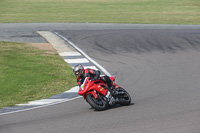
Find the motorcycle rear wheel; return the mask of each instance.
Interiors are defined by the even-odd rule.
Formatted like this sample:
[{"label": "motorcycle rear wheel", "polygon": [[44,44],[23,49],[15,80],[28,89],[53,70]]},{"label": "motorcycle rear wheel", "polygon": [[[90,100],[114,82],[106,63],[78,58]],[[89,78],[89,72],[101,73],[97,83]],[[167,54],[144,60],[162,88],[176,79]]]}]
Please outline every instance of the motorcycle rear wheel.
[{"label": "motorcycle rear wheel", "polygon": [[125,106],[130,105],[131,101],[131,98],[128,92],[124,89],[120,87],[119,91],[123,91],[125,93],[118,95],[119,100],[119,104],[123,106]]},{"label": "motorcycle rear wheel", "polygon": [[96,110],[100,111],[104,110],[108,107],[108,103],[105,99],[100,96],[98,96],[97,100],[92,94],[88,94],[86,97],[87,102],[91,105],[90,106]]}]

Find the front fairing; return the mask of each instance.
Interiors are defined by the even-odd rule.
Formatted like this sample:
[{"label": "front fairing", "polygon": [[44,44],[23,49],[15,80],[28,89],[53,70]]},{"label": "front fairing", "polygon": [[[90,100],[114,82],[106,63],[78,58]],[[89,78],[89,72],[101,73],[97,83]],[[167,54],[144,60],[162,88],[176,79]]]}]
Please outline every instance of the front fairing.
[{"label": "front fairing", "polygon": [[90,81],[89,78],[90,77],[86,77],[82,85],[80,86],[78,94],[83,96],[87,94],[88,92],[93,91],[94,91],[94,90],[99,92],[105,96],[107,92],[107,89],[104,88],[100,85],[104,85],[104,84],[100,82],[101,83],[95,83],[94,81]]},{"label": "front fairing", "polygon": [[89,77],[86,77],[83,83],[79,88],[79,92],[78,93],[79,95],[83,95],[90,90],[91,87],[94,88],[92,87],[96,85],[91,81],[90,82]]}]

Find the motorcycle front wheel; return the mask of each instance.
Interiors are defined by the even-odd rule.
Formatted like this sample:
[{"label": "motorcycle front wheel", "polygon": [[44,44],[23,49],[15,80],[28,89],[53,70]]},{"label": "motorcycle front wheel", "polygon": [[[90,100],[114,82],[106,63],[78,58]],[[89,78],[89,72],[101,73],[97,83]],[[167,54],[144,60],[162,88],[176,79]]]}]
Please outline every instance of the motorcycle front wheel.
[{"label": "motorcycle front wheel", "polygon": [[102,96],[98,96],[98,98],[95,98],[92,94],[88,94],[86,97],[87,102],[91,105],[90,106],[96,110],[100,111],[104,110],[108,107],[108,103],[104,97]]}]

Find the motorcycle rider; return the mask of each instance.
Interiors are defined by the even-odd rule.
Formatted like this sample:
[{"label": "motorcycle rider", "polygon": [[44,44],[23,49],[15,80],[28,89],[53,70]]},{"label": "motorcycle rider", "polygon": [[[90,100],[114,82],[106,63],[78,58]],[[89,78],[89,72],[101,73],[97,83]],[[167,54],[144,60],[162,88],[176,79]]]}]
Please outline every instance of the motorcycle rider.
[{"label": "motorcycle rider", "polygon": [[[84,68],[81,64],[77,64],[74,68],[73,71],[77,79],[77,83],[80,87],[82,85],[86,77],[90,77],[90,80],[95,81],[99,80],[99,79],[104,82],[104,83],[108,85],[109,88],[113,88],[114,87],[116,89],[120,87],[107,76],[104,76],[100,77],[101,72],[99,70],[89,69],[91,68],[84,69]],[[107,89],[106,87],[105,89]]]}]

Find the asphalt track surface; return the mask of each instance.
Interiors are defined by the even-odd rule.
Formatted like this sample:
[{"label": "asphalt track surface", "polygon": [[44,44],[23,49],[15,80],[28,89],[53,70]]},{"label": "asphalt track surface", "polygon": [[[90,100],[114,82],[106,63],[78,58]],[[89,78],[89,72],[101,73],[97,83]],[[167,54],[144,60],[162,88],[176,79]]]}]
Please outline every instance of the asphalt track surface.
[{"label": "asphalt track surface", "polygon": [[[66,27],[62,29],[50,27],[50,30],[55,31],[67,38],[75,44],[112,74],[117,75],[117,83],[128,91],[132,98],[132,104],[129,106],[116,106],[105,111],[95,111],[81,98],[59,104],[41,108],[17,113],[4,115],[0,116],[0,133],[53,133],[57,132],[62,133],[66,132],[69,133],[89,133],[93,132],[98,133],[102,132],[117,133],[125,132],[138,133],[200,133],[200,96],[199,98],[200,90],[199,88],[200,84],[200,26],[187,26],[153,25],[148,25],[135,25],[127,25],[118,25],[113,26],[105,24],[102,29],[100,25],[90,27],[88,23],[88,28],[80,27],[77,23],[75,30]],[[43,40],[38,36],[34,38]],[[1,35],[1,39],[6,37]],[[32,34],[35,34],[33,29]]]}]

